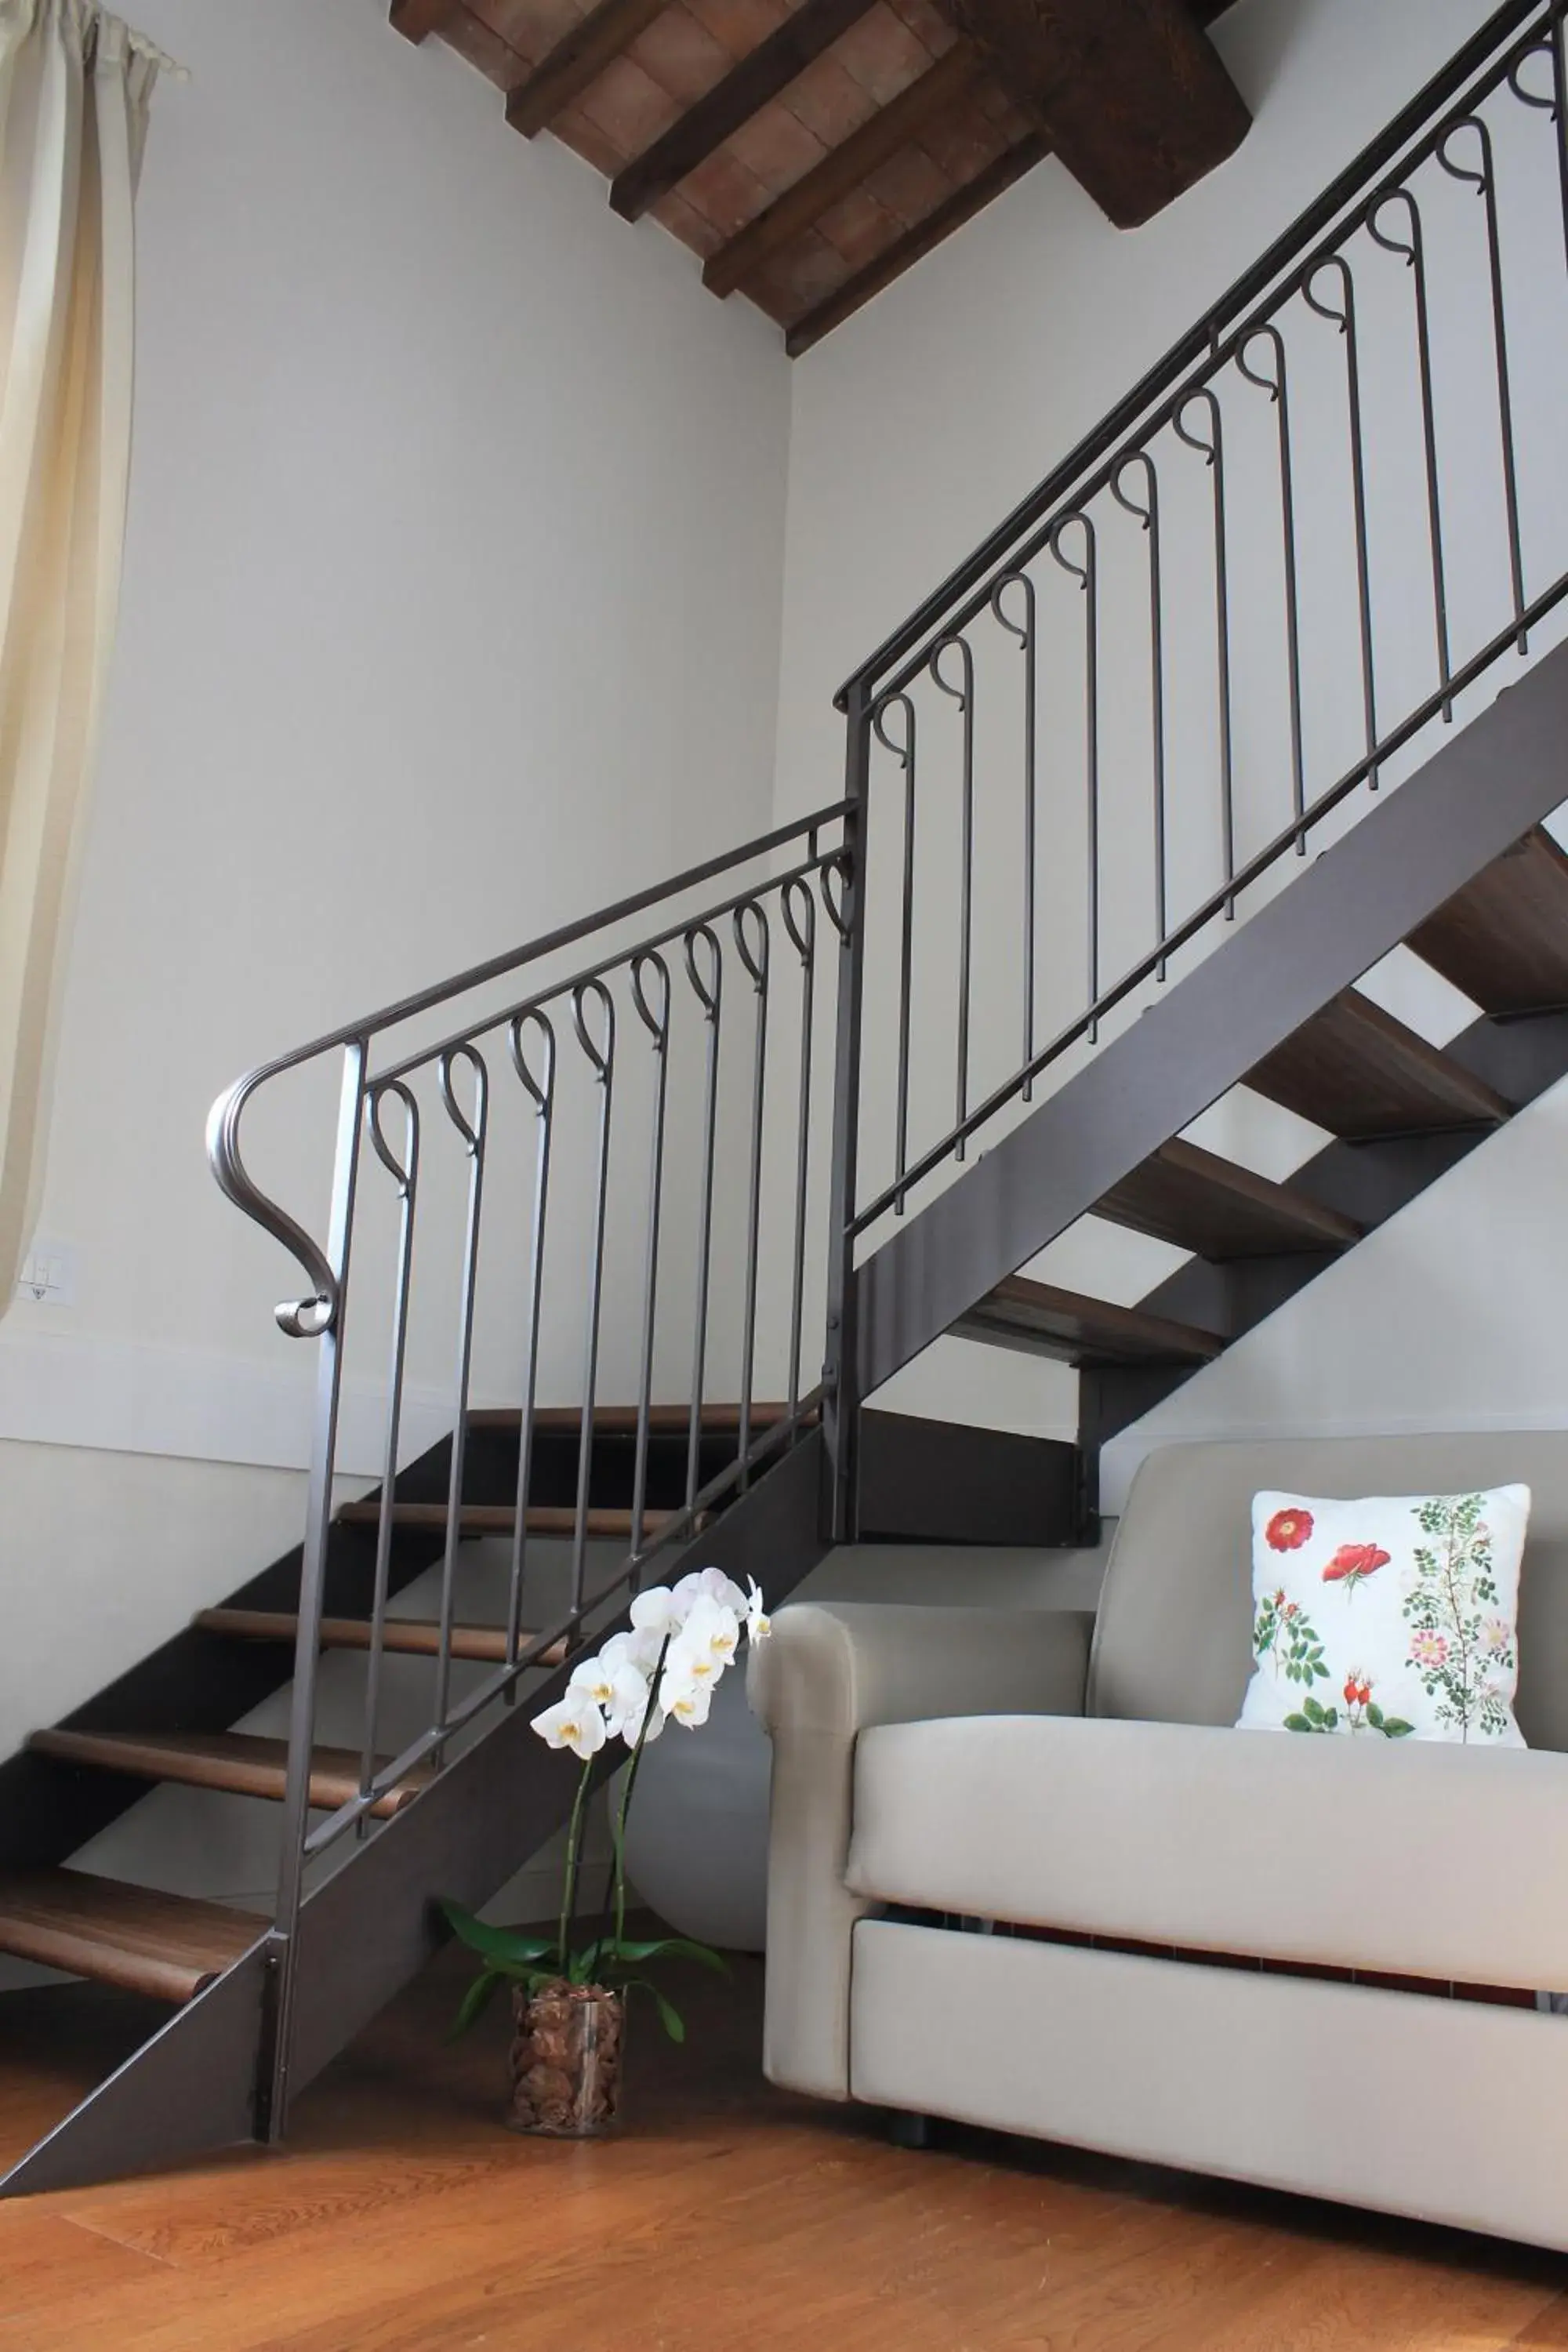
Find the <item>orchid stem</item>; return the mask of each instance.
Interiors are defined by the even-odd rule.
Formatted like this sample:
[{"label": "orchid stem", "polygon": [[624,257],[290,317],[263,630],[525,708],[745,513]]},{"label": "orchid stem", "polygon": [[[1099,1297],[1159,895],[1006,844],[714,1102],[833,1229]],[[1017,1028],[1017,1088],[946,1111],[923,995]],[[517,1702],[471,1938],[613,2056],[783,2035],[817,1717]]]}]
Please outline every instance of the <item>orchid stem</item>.
[{"label": "orchid stem", "polygon": [[570,1820],[558,1939],[558,1958],[562,1976],[570,1976],[569,1935],[574,1913],[583,1820],[592,1770],[592,1760],[584,1762]]},{"label": "orchid stem", "polygon": [[612,1824],[612,1857],[601,1914],[601,1956],[605,1940],[604,1927],[610,1923],[613,1901],[614,1947],[617,1959],[624,1937],[626,1904],[625,1843],[626,1822],[650,1723],[659,1699],[667,1656],[673,1635],[666,1633],[649,1685],[649,1695],[620,1799]]}]

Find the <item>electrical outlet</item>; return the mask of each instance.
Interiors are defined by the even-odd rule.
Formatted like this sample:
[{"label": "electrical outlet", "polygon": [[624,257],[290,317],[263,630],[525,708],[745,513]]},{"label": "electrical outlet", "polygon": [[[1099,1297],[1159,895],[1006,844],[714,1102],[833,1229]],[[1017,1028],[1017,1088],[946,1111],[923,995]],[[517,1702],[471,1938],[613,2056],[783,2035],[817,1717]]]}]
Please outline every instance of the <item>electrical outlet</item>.
[{"label": "electrical outlet", "polygon": [[76,1274],[75,1251],[68,1245],[39,1235],[24,1259],[16,1287],[16,1295],[37,1303],[68,1307],[74,1303]]}]

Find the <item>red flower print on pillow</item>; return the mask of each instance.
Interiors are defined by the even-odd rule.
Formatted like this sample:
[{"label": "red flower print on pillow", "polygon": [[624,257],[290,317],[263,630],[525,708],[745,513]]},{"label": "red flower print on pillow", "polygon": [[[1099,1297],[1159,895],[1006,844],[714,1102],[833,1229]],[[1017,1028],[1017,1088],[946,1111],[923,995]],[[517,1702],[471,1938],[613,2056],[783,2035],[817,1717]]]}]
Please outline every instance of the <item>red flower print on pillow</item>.
[{"label": "red flower print on pillow", "polygon": [[1265,1531],[1265,1538],[1269,1547],[1278,1551],[1296,1550],[1309,1540],[1312,1533],[1314,1522],[1312,1514],[1303,1507],[1292,1507],[1276,1512],[1269,1520]]},{"label": "red flower print on pillow", "polygon": [[1372,1544],[1348,1544],[1341,1547],[1322,1572],[1323,1581],[1343,1581],[1351,1592],[1363,1580],[1388,1563],[1391,1556],[1388,1552]]}]

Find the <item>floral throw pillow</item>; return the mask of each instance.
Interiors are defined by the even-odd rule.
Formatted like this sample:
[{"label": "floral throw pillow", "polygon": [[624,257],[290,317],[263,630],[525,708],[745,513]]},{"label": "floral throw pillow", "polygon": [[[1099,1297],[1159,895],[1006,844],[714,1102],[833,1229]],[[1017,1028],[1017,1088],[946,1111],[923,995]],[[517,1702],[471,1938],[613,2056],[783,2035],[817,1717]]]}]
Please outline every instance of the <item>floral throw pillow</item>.
[{"label": "floral throw pillow", "polygon": [[1512,1709],[1518,1671],[1517,1606],[1520,1569],[1531,1499],[1528,1486],[1454,1495],[1332,1500],[1265,1491],[1253,1501],[1253,1670],[1238,1727],[1316,1734],[1523,1747]]}]

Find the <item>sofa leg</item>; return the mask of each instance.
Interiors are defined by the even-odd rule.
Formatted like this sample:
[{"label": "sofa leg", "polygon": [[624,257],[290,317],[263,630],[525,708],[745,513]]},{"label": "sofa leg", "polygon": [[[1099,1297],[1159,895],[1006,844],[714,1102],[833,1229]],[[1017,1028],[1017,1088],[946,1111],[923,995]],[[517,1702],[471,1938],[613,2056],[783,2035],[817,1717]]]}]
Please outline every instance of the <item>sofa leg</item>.
[{"label": "sofa leg", "polygon": [[932,2146],[934,2141],[933,2119],[927,2115],[900,2110],[890,2110],[886,2118],[887,2137],[893,2147],[922,2151]]}]

